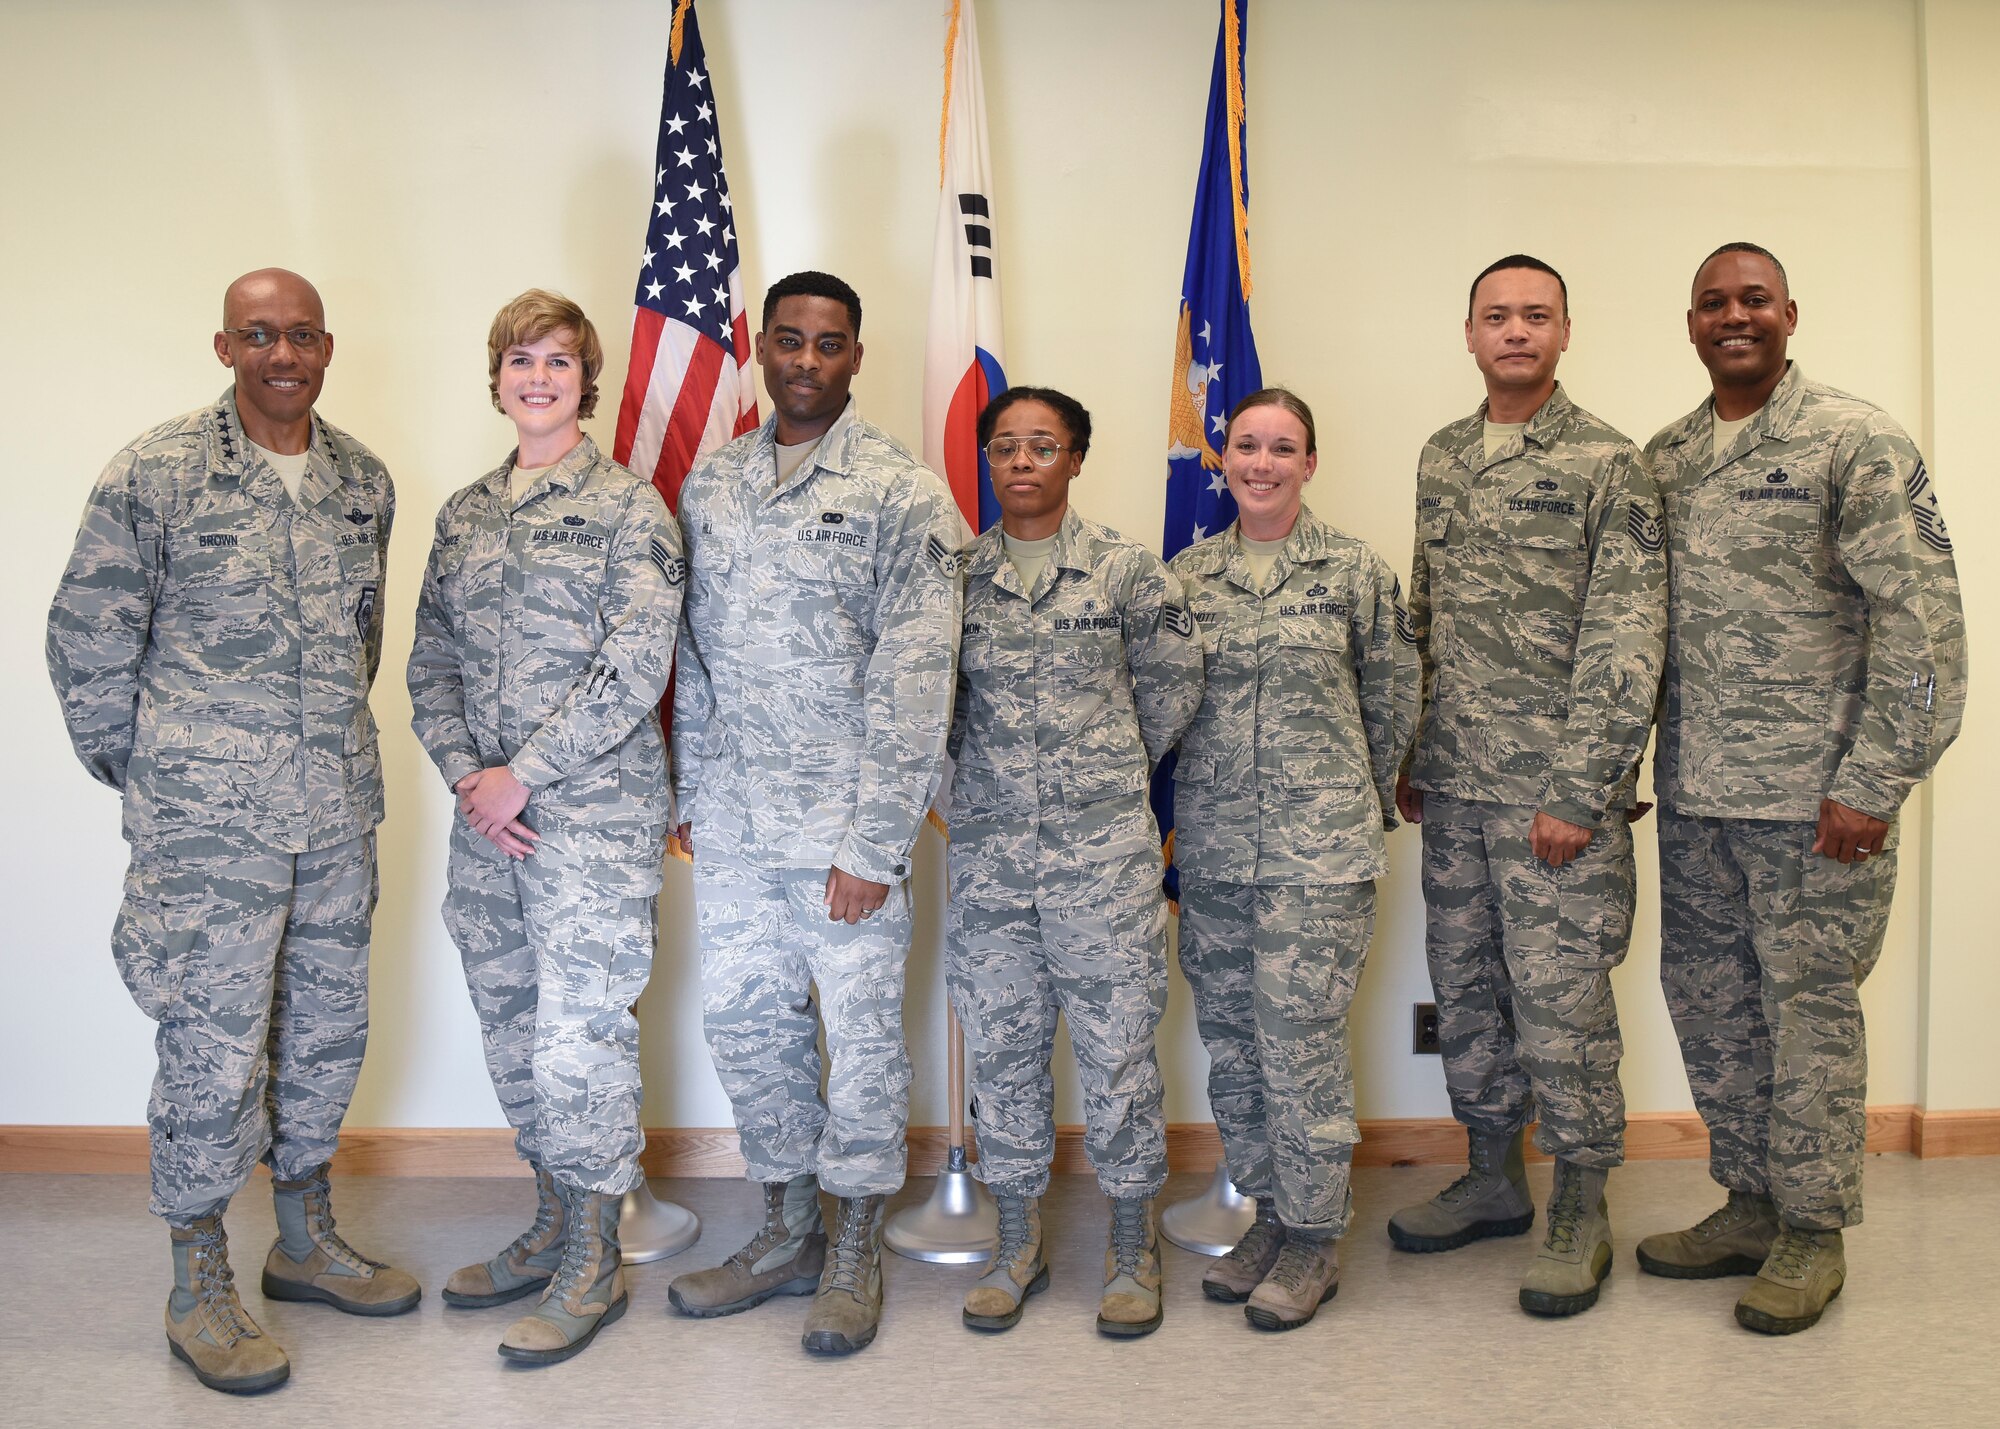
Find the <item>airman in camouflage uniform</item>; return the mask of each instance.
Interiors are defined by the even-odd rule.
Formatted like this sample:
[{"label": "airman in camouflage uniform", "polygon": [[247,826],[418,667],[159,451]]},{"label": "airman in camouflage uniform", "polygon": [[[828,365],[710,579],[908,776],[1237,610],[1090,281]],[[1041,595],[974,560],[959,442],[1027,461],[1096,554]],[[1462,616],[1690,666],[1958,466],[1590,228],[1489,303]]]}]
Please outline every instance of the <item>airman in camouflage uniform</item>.
[{"label": "airman in camouflage uniform", "polygon": [[[1046,1193],[1054,1151],[1053,1055],[1058,1014],[1067,1019],[1084,1098],[1086,1150],[1107,1197],[1149,1202],[1167,1177],[1163,1088],[1153,1038],[1167,1001],[1166,916],[1159,830],[1147,797],[1151,770],[1180,737],[1202,699],[1201,651],[1181,587],[1156,555],[1068,508],[1065,494],[1053,546],[1029,587],[1006,551],[1002,525],[991,527],[964,551],[967,588],[950,751],[957,764],[952,788],[947,973],[953,1003],[964,1030],[978,1115],[980,1179],[1001,1199],[1037,1200]],[[1020,465],[1024,485],[1043,478],[1018,447],[1011,463],[993,462],[996,488]],[[1061,416],[1032,395],[995,399],[1013,412]],[[1080,453],[1071,430],[1042,439]],[[1114,1335],[1127,1329],[1114,1313],[1103,1327]],[[1138,1322],[1157,1327],[1157,1303]],[[1008,1270],[996,1260],[987,1280]]]},{"label": "airman in camouflage uniform", "polygon": [[[734,1113],[750,1178],[773,1186],[782,1265],[816,1255],[819,1213],[785,1228],[783,1185],[810,1176],[843,1201],[843,1240],[831,1248],[805,1339],[808,1350],[843,1354],[872,1340],[879,1311],[880,1201],[903,1185],[910,1066],[900,1017],[912,923],[908,883],[913,848],[940,779],[950,714],[961,598],[956,551],[965,531],[947,488],[890,436],[861,417],[845,392],[860,359],[858,301],[839,279],[804,273],[774,284],[757,341],[775,416],[706,459],[688,478],[678,507],[690,569],[672,728],[677,815],[692,842],[707,1040]],[[762,1284],[740,1291],[722,1266],[709,1279],[681,1276],[676,1304],[693,1315],[768,1298]],[[818,444],[781,480],[776,444],[801,426]],[[852,1315],[836,1327],[818,1322],[831,1297],[845,1295]],[[824,1099],[820,1093],[822,1025],[831,1062]]]},{"label": "airman in camouflage uniform", "polygon": [[[448,1305],[489,1306],[547,1288],[541,1315],[563,1290],[552,1282],[567,1241],[594,1232],[603,1210],[643,1181],[638,1022],[632,1010],[650,976],[669,807],[667,759],[658,713],[672,666],[686,574],[678,529],[653,485],[602,455],[578,424],[594,407],[602,347],[583,312],[561,296],[532,289],[500,310],[488,341],[496,404],[515,420],[523,444],[496,469],[456,493],[442,505],[419,603],[408,677],[417,736],[462,805],[451,831],[444,921],[461,954],[492,1078],[522,1157],[535,1168],[546,1210],[530,1240],[454,1275],[444,1291]],[[557,1319],[553,1336],[523,1322],[525,1341],[510,1332],[501,1354],[542,1363],[580,1350],[596,1330]],[[508,826],[492,833],[475,795],[500,770],[525,789],[525,801]]]},{"label": "airman in camouflage uniform", "polygon": [[[367,954],[376,883],[374,832],[385,807],[377,734],[366,700],[380,660],[385,559],[396,504],[388,472],[365,446],[312,411],[332,349],[317,292],[298,275],[265,269],[231,284],[216,349],[237,380],[214,404],[144,433],[112,458],[93,490],[48,620],[47,661],[76,753],[92,777],[120,792],[131,863],[111,943],[120,973],[139,1008],[157,1023],[158,1068],[149,1105],[152,1210],[172,1227],[177,1284],[166,1315],[170,1348],[214,1388],[265,1389],[287,1375],[286,1356],[245,1314],[231,1284],[221,1214],[261,1158],[274,1172],[282,1237],[266,1265],[265,1292],[375,1315],[413,1308],[420,1292],[412,1278],[356,1255],[333,1231],[323,1177],[360,1070],[367,1029]],[[295,498],[251,434],[278,450],[303,452]]]},{"label": "airman in camouflage uniform", "polygon": [[[1930,474],[1910,437],[1879,408],[1807,378],[1784,354],[1796,318],[1783,271],[1764,249],[1730,244],[1703,264],[1689,317],[1690,337],[1714,379],[1715,395],[1657,435],[1647,449],[1664,501],[1672,561],[1669,644],[1655,780],[1661,801],[1662,980],[1697,1106],[1709,1130],[1712,1175],[1729,1193],[1727,1205],[1690,1231],[1646,1238],[1638,1254],[1645,1270],[1678,1278],[1757,1272],[1735,1313],[1747,1327],[1774,1334],[1808,1328],[1845,1279],[1841,1229],[1861,1222],[1867,1052],[1858,989],[1880,954],[1893,891],[1899,808],[1958,733],[1966,692],[1966,643],[1955,561]],[[1727,400],[1741,430],[1721,427]]]},{"label": "airman in camouflage uniform", "polygon": [[[1243,521],[1178,553],[1169,567],[1185,586],[1205,656],[1205,699],[1180,744],[1176,769],[1174,859],[1181,875],[1180,960],[1195,997],[1199,1031],[1210,1058],[1208,1092],[1234,1185],[1259,1202],[1259,1226],[1203,1277],[1209,1297],[1245,1304],[1250,1323],[1272,1330],[1303,1324],[1338,1285],[1334,1245],[1351,1218],[1350,1168],[1357,1130],[1346,1022],[1373,929],[1376,879],[1387,871],[1385,830],[1393,825],[1393,787],[1414,727],[1419,680],[1399,583],[1376,553],[1301,507],[1273,562],[1259,575],[1238,536]],[[1246,512],[1237,446],[1257,393],[1232,414],[1226,454],[1232,491]],[[1303,1279],[1305,1304],[1269,1299],[1277,1291],[1295,1292]],[[1313,462],[1311,431],[1305,427],[1304,454]]]},{"label": "airman in camouflage uniform", "polygon": [[[1429,439],[1419,463],[1411,609],[1426,698],[1403,795],[1406,813],[1422,821],[1429,968],[1438,1000],[1441,1050],[1454,1114],[1467,1128],[1472,1167],[1435,1199],[1399,1211],[1390,1222],[1391,1241],[1407,1251],[1444,1251],[1485,1236],[1524,1233],[1533,1222],[1518,1145],[1526,1122],[1538,1118],[1537,1145],[1558,1159],[1555,1211],[1521,1294],[1523,1307],[1540,1314],[1571,1314],[1592,1304],[1610,1255],[1608,1224],[1593,1220],[1605,1173],[1624,1159],[1624,1103],[1617,1073],[1622,1047],[1609,974],[1628,952],[1636,874],[1627,818],[1663,662],[1666,567],[1658,500],[1633,443],[1573,403],[1552,373],[1561,349],[1552,332],[1528,333],[1530,322],[1567,323],[1559,278],[1532,263],[1481,274],[1473,322],[1499,315],[1546,364],[1546,395],[1519,431],[1488,441],[1489,413],[1510,394],[1489,375],[1489,401]],[[1564,1218],[1573,1201],[1592,1224],[1577,1234]],[[1553,851],[1544,840],[1551,827],[1581,845]],[[1474,342],[1504,344],[1498,329]],[[1484,373],[1494,359],[1475,346]]]}]

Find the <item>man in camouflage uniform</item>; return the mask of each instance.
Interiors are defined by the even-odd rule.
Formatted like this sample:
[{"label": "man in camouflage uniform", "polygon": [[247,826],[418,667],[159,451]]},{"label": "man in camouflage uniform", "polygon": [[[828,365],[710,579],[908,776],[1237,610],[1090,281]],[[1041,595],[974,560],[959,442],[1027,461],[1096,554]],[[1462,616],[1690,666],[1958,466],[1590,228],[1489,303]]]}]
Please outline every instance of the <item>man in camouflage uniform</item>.
[{"label": "man in camouflage uniform", "polygon": [[[1385,830],[1393,825],[1394,780],[1408,746],[1417,708],[1417,673],[1398,581],[1375,552],[1296,503],[1317,462],[1309,411],[1291,394],[1267,390],[1245,398],[1232,418],[1224,458],[1241,514],[1228,530],[1177,553],[1169,568],[1185,587],[1204,652],[1204,701],[1180,744],[1175,777],[1175,862],[1181,874],[1180,955],[1210,1063],[1208,1092],[1232,1180],[1259,1208],[1250,1233],[1203,1275],[1207,1297],[1244,1306],[1250,1324],[1275,1331],[1303,1325],[1338,1288],[1337,1242],[1351,1223],[1351,1150],[1358,1140],[1346,1022],[1374,926],[1375,880],[1387,871]],[[1248,481],[1275,485],[1294,510],[1253,554],[1243,533]],[[1289,449],[1247,449],[1258,421],[1281,408],[1301,435]]]},{"label": "man in camouflage uniform", "polygon": [[1041,388],[1013,388],[991,403],[978,422],[1003,517],[965,550],[967,588],[950,750],[954,760],[947,982],[965,1037],[978,1113],[979,1175],[998,1201],[1001,1243],[988,1271],[966,1297],[963,1318],[970,1327],[998,1331],[1018,1322],[1025,1296],[1047,1285],[1039,1209],[1055,1151],[1053,1056],[1058,1014],[1067,1019],[1084,1096],[1086,1150],[1114,1210],[1099,1331],[1124,1338],[1150,1333],[1162,1323],[1151,1203],[1167,1176],[1163,1090],[1153,1039],[1167,1000],[1167,916],[1158,828],[1147,797],[1151,770],[1180,737],[1202,698],[1202,657],[1181,587],[1156,555],[1074,512],[1067,493],[1089,447],[1090,416],[1073,398]]},{"label": "man in camouflage uniform", "polygon": [[1425,709],[1399,799],[1406,818],[1422,824],[1428,963],[1438,1002],[1441,1047],[1454,1116],[1468,1128],[1469,1171],[1435,1197],[1394,1214],[1390,1237],[1404,1251],[1446,1251],[1483,1237],[1524,1233],[1533,1224],[1520,1147],[1526,1121],[1538,1116],[1537,1146],[1557,1159],[1546,1236],[1519,1291],[1522,1308],[1541,1315],[1575,1314],[1594,1304],[1612,1258],[1603,1184],[1624,1155],[1624,1104],[1617,1073],[1622,1047],[1609,974],[1627,953],[1635,895],[1634,851],[1627,823],[1663,660],[1666,571],[1658,500],[1634,445],[1571,401],[1554,376],[1570,330],[1563,280],[1540,261],[1517,254],[1488,267],[1473,283],[1465,335],[1488,390],[1480,411],[1435,433],[1421,455],[1411,608],[1423,670]]},{"label": "man in camouflage uniform", "polygon": [[1661,800],[1662,982],[1727,1204],[1688,1231],[1646,1237],[1637,1251],[1643,1269],[1678,1279],[1756,1273],[1734,1313],[1745,1327],[1771,1334],[1809,1329],[1845,1281],[1842,1228],[1860,1223],[1867,1055],[1858,989],[1880,954],[1894,885],[1899,808],[1958,733],[1966,690],[1965,632],[1952,548],[1924,460],[1900,426],[1874,406],[1806,378],[1785,354],[1798,317],[1783,269],[1767,251],[1741,242],[1716,250],[1696,274],[1688,335],[1712,380],[1713,397],[1654,437],[1647,452],[1664,500],[1672,561],[1669,646],[1655,783]]},{"label": "man in camouflage uniform", "polygon": [[[462,806],[451,830],[445,923],[461,953],[495,1089],[538,1184],[539,1213],[532,1228],[491,1260],[459,1270],[444,1287],[446,1304],[482,1308],[544,1291],[537,1309],[506,1333],[501,1354],[542,1364],[575,1355],[624,1308],[616,1234],[620,1199],[643,1180],[638,1021],[631,1010],[650,977],[668,816],[668,764],[657,709],[669,681],[685,579],[679,531],[654,487],[601,454],[578,424],[594,409],[603,353],[594,328],[574,302],[534,289],[501,309],[488,342],[495,404],[517,421],[519,444],[506,462],[444,503],[422,590],[408,675],[417,735]],[[586,1279],[564,1249],[582,1236],[597,1274]],[[490,781],[519,791],[496,811],[480,807]]]},{"label": "man in camouflage uniform", "polygon": [[395,498],[387,470],[365,447],[312,412],[334,347],[317,292],[295,273],[262,269],[231,284],[213,347],[236,381],[212,406],[156,427],[120,451],[97,482],[50,614],[46,656],[75,750],[93,778],[121,792],[132,857],[112,944],[120,972],[137,1005],[157,1023],[158,1069],[148,1110],[153,1211],[169,1224],[176,1281],[165,1312],[169,1347],[210,1387],[237,1392],[267,1388],[287,1378],[287,1356],[243,1311],[228,1262],[221,1214],[260,1158],[272,1168],[280,1233],[263,1271],[266,1297],[325,1301],[355,1314],[388,1315],[414,1308],[421,1292],[413,1278],[357,1254],[334,1232],[325,1176],[365,1049],[368,934],[376,892],[374,829],[384,814],[376,729],[366,702],[381,650],[382,586]]},{"label": "man in camouflage uniform", "polygon": [[[912,916],[908,883],[913,847],[939,780],[948,729],[961,598],[955,552],[964,532],[949,491],[895,440],[859,416],[847,393],[861,362],[859,298],[840,279],[808,271],[781,280],[767,293],[756,347],[775,414],[759,429],[718,450],[690,475],[679,506],[690,572],[673,725],[675,791],[681,835],[693,852],[706,1033],[722,1084],[730,1096],[750,1177],[765,1184],[767,1222],[750,1244],[719,1268],[676,1278],[669,1295],[682,1312],[702,1317],[744,1310],[776,1294],[817,1293],[803,1336],[808,1351],[847,1354],[872,1341],[880,1318],[882,1203],[903,1184],[910,1067],[900,1018]],[[822,1230],[814,1180],[841,1200],[833,1245]],[[831,1064],[823,1099],[818,1037],[823,1027]]]}]

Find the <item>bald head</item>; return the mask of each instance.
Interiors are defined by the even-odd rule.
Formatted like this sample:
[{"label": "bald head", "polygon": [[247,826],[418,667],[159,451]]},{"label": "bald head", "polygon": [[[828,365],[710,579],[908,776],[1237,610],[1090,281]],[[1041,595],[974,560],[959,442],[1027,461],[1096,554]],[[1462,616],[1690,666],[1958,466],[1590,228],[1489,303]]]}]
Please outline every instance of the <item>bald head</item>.
[{"label": "bald head", "polygon": [[324,327],[324,308],[319,294],[311,283],[299,274],[279,268],[266,268],[247,273],[234,280],[225,291],[223,306],[223,328],[244,327],[247,315],[273,305],[289,310],[310,311],[312,326]]},{"label": "bald head", "polygon": [[299,274],[273,267],[244,274],[229,285],[224,296],[223,329],[214,335],[214,348],[220,362],[234,372],[238,413],[249,439],[271,450],[293,454],[308,449],[312,408],[321,390],[334,341],[325,329],[324,309],[316,288]]}]

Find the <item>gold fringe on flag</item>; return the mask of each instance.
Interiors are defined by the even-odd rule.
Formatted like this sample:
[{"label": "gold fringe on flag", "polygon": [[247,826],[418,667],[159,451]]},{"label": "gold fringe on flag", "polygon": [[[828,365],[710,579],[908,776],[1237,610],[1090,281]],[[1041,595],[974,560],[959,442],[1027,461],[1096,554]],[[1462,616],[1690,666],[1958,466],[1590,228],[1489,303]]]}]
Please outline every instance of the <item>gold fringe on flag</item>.
[{"label": "gold fringe on flag", "polygon": [[685,19],[694,0],[677,0],[671,25],[670,38],[670,64],[678,65],[683,47]]},{"label": "gold fringe on flag", "polygon": [[1236,241],[1242,297],[1247,303],[1252,291],[1247,211],[1245,196],[1242,132],[1246,119],[1241,28],[1236,0],[1223,0],[1227,53],[1226,91],[1230,125],[1229,154]]},{"label": "gold fringe on flag", "polygon": [[940,187],[946,176],[947,149],[951,108],[955,46],[959,31],[961,9],[960,0],[953,0],[944,51],[944,96],[940,124],[939,157]]}]

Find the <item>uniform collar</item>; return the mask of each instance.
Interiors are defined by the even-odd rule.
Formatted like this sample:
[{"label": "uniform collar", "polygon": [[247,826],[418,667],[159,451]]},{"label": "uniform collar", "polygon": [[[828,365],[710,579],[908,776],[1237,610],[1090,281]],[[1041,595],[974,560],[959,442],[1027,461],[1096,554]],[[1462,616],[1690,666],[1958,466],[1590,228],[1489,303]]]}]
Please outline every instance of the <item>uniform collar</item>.
[{"label": "uniform collar", "polygon": [[579,442],[524,492],[519,503],[512,503],[510,489],[511,477],[518,463],[518,448],[511,452],[503,463],[485,478],[487,488],[505,509],[516,509],[527,504],[544,490],[558,490],[566,494],[573,494],[582,488],[601,457],[591,438],[586,433]]},{"label": "uniform collar", "polygon": [[1525,424],[1518,438],[1512,437],[1501,445],[1490,459],[1486,456],[1484,428],[1490,408],[1490,399],[1481,402],[1468,434],[1456,454],[1458,460],[1476,474],[1487,467],[1523,454],[1530,443],[1544,451],[1558,442],[1571,420],[1576,409],[1559,381],[1550,396]]},{"label": "uniform collar", "polygon": [[[1797,361],[1788,361],[1787,370],[1771,395],[1727,449],[1718,453],[1712,450],[1706,462],[1699,462],[1705,473],[1712,473],[1749,452],[1767,436],[1780,440],[1788,440],[1799,422],[1807,382]],[[1712,438],[1715,404],[1712,392],[1699,406],[1673,426],[1664,437],[1663,445],[1675,448]]]},{"label": "uniform collar", "polygon": [[[212,475],[240,484],[249,476],[252,496],[270,505],[282,498],[288,505],[291,500],[276,475],[259,458],[242,425],[233,383],[203,415],[202,428],[207,468]],[[345,473],[335,457],[327,425],[316,412],[312,412],[307,467],[302,478],[297,505],[302,508],[316,505],[344,485]]]},{"label": "uniform collar", "polygon": [[776,432],[777,416],[775,412],[761,425],[750,460],[759,470],[769,472],[771,480],[764,484],[770,498],[781,496],[803,484],[820,468],[845,476],[850,473],[854,445],[859,436],[860,420],[855,399],[850,395],[844,408],[824,434],[815,448],[789,479],[779,486],[776,480]]},{"label": "uniform collar", "polygon": [[[1332,529],[1314,515],[1310,507],[1302,503],[1298,516],[1271,569],[1271,590],[1281,587],[1296,566],[1325,560],[1332,552]],[[1252,594],[1261,595],[1254,585],[1248,555],[1241,542],[1240,523],[1233,523],[1222,535],[1220,542],[1223,549],[1219,570],[1233,583]]]},{"label": "uniform collar", "polygon": [[1072,505],[1066,509],[1055,536],[1055,542],[1043,571],[1046,580],[1038,580],[1036,591],[1024,591],[1020,585],[1018,572],[1005,554],[1003,529],[998,521],[966,547],[966,568],[969,578],[989,578],[997,588],[1028,598],[1036,598],[1055,582],[1057,571],[1072,570],[1088,575],[1095,567],[1095,541]]}]

